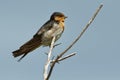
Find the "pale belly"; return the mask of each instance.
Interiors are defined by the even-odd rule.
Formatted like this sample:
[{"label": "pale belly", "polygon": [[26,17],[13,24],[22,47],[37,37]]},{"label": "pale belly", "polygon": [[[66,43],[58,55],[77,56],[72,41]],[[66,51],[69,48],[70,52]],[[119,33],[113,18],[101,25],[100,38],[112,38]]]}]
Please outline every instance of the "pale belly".
[{"label": "pale belly", "polygon": [[42,41],[42,45],[45,46],[50,46],[52,39],[55,35],[56,38],[55,41],[57,41],[61,36],[63,32],[63,28],[58,27],[60,28],[56,27],[54,28],[53,28],[45,33],[43,36]]}]

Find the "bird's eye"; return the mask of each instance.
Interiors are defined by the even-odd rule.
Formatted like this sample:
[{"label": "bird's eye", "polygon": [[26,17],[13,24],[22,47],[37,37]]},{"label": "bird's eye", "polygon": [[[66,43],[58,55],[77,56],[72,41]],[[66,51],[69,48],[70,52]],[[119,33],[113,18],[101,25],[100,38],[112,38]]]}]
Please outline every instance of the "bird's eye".
[{"label": "bird's eye", "polygon": [[63,20],[62,22],[64,22]]}]

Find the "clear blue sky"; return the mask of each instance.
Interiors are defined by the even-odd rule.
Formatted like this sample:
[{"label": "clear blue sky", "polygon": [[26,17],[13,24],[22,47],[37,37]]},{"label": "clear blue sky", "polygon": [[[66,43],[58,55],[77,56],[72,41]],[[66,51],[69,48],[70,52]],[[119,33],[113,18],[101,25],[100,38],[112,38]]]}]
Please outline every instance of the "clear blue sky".
[{"label": "clear blue sky", "polygon": [[30,39],[43,24],[48,20],[50,16],[53,12],[57,11],[65,13],[68,17],[68,18],[65,23],[66,23],[65,32],[57,43],[62,43],[61,45],[56,47],[53,52],[53,55],[55,55],[62,51],[72,42],[74,38],[76,38],[88,21],[95,11],[98,6],[103,2],[104,6],[94,21],[90,26],[85,33],[81,38],[67,54],[71,53],[72,52],[77,52],[77,55],[57,64],[54,69],[53,73],[50,79],[51,80],[120,80],[120,24],[120,9],[119,11],[120,5],[120,1],[118,0],[75,0],[21,0],[0,0],[0,80],[43,80],[43,69],[45,62],[47,56],[43,53],[48,52],[49,47],[41,47],[32,52],[28,55],[19,63],[17,62],[18,58],[13,57],[11,52],[17,49],[23,44]]}]

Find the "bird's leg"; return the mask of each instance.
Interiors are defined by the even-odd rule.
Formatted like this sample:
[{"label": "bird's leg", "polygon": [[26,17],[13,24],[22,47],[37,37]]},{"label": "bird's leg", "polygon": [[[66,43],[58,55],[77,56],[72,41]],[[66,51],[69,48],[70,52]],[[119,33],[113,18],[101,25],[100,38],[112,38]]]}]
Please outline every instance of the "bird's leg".
[{"label": "bird's leg", "polygon": [[63,43],[59,43],[57,44],[56,44],[52,47],[54,48],[59,45]]}]

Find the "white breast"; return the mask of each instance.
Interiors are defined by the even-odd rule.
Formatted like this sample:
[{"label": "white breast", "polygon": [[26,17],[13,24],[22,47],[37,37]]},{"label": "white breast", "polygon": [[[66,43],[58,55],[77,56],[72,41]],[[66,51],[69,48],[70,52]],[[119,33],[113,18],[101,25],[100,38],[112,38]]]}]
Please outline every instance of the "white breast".
[{"label": "white breast", "polygon": [[50,45],[51,42],[54,35],[56,38],[56,40],[55,41],[59,39],[63,31],[63,28],[61,27],[56,23],[55,23],[52,28],[43,34],[42,41],[43,45],[46,46]]},{"label": "white breast", "polygon": [[55,36],[57,36],[61,34],[63,30],[64,29],[57,25],[59,24],[55,23],[53,27],[54,28],[52,28],[45,33],[44,36],[48,38]]}]

